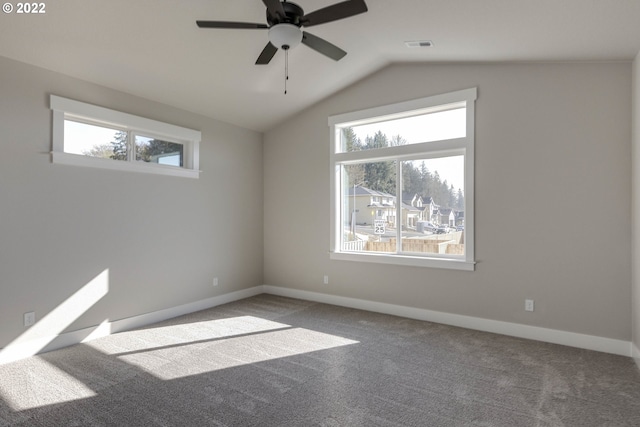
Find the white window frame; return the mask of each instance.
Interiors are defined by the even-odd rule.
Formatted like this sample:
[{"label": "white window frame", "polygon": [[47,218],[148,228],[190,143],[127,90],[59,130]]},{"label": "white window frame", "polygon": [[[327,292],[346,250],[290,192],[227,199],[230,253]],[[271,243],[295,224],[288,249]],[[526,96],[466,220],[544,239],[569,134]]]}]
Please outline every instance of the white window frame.
[{"label": "white window frame", "polygon": [[[330,224],[330,259],[335,260],[355,261],[412,266],[442,268],[473,271],[475,267],[474,244],[474,181],[475,103],[477,96],[477,87],[353,112],[330,116],[328,122],[330,129],[330,191],[331,195],[330,206],[331,211]],[[402,180],[400,165],[403,160],[443,157],[453,155],[464,155],[465,193],[465,256],[414,255],[343,251],[340,246],[342,237],[341,206],[341,177],[342,165],[367,161],[398,160],[396,185],[397,209],[401,209]],[[466,137],[375,149],[347,152],[342,152],[341,129],[355,126],[435,111],[444,106],[458,103],[465,103],[466,111]],[[400,234],[402,215],[398,214],[396,219],[398,232]]]},{"label": "white window frame", "polygon": [[[199,179],[199,146],[201,139],[201,132],[194,130],[134,115],[50,94],[50,108],[53,113],[53,128],[51,157],[52,163],[77,166],[165,175]],[[65,152],[64,141],[64,127],[65,119],[93,125],[106,127],[127,132],[129,140],[129,155],[126,161],[100,158]],[[132,152],[133,135],[144,135],[183,145],[183,167],[165,165],[136,161]]]}]

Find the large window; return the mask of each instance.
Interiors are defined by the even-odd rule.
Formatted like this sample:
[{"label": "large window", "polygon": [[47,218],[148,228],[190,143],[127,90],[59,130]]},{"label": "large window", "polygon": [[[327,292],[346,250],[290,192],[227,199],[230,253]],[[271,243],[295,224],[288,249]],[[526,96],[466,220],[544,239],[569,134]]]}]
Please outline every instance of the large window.
[{"label": "large window", "polygon": [[199,173],[199,146],[201,132],[80,102],[51,95],[50,101],[53,112],[53,140],[52,161],[57,163],[108,169],[123,170],[197,178]]},{"label": "large window", "polygon": [[474,151],[474,108],[477,90],[474,88],[330,117],[331,139],[331,187],[332,191],[331,246],[331,259],[373,262],[470,270],[474,269],[473,201]]}]

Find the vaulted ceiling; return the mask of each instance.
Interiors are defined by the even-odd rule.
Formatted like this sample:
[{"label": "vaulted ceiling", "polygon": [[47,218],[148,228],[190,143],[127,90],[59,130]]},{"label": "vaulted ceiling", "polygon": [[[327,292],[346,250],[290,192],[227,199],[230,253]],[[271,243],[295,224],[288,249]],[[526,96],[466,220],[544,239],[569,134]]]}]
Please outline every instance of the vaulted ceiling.
[{"label": "vaulted ceiling", "polygon": [[[366,0],[369,12],[349,18],[308,28],[309,32],[327,40],[349,52],[341,61],[335,62],[302,45],[290,50],[288,92],[284,94],[285,55],[280,50],[268,65],[253,65],[269,38],[266,30],[198,29],[195,20],[240,21],[266,23],[264,3],[260,0],[45,0],[45,14],[2,13],[0,17],[0,55],[258,131],[267,130],[313,104],[393,62],[562,61],[631,61],[640,50],[640,0]],[[295,0],[308,13],[341,0]],[[430,40],[434,46],[429,48],[408,48],[405,41]]]}]

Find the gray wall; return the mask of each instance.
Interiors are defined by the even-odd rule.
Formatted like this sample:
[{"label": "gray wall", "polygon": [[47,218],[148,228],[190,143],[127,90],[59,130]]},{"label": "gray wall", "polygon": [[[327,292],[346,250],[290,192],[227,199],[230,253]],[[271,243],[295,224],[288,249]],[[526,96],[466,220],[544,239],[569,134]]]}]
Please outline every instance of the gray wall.
[{"label": "gray wall", "polygon": [[[400,64],[388,67],[293,118],[265,134],[264,158],[265,284],[544,327],[629,341],[631,337],[631,115],[632,64],[627,63],[509,64],[448,64],[438,65]],[[475,86],[479,87],[476,111],[476,268],[475,272],[392,266],[329,260],[329,137],[327,116]],[[524,298],[535,298],[536,312],[524,312]],[[323,285],[323,274],[330,275],[330,285]]]},{"label": "gray wall", "polygon": [[[179,305],[262,284],[263,265],[262,228],[262,135],[210,119],[0,57],[0,245],[0,348],[6,346],[24,331],[22,315],[33,310],[40,319],[105,270],[109,269],[109,293],[73,322],[65,331],[75,330]],[[202,131],[200,162],[202,173],[199,180],[55,165],[50,162],[51,128],[50,93]],[[219,276],[220,286],[212,288],[213,276]]]},{"label": "gray wall", "polygon": [[633,343],[635,347],[634,355],[639,366],[640,366],[640,355],[639,351],[640,347],[640,54],[639,52],[633,64],[633,155],[632,159],[633,165],[632,180],[633,184],[633,193],[632,197],[633,203],[633,236],[632,271],[633,279],[632,283],[633,305],[632,321],[633,337]]}]

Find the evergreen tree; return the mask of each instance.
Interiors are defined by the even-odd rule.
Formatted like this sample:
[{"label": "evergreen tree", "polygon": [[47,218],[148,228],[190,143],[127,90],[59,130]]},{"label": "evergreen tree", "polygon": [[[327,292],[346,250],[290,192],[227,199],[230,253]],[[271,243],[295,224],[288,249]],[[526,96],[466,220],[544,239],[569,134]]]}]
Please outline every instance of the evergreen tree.
[{"label": "evergreen tree", "polygon": [[[396,188],[396,176],[395,161],[387,161],[383,162],[373,162],[364,164],[364,179],[370,189],[391,194],[395,194]],[[385,148],[389,146],[389,142],[385,134],[378,130],[373,137],[366,136],[364,148],[368,149]]]},{"label": "evergreen tree", "polygon": [[429,197],[433,197],[434,192],[432,176],[424,161],[420,165],[421,187],[421,191],[419,192],[424,198]]},{"label": "evergreen tree", "polygon": [[362,186],[366,187],[367,185],[365,178],[365,174],[364,170],[365,164],[353,164],[351,165],[345,165],[344,170],[346,174],[346,184],[350,189],[355,185]]},{"label": "evergreen tree", "polygon": [[352,128],[349,127],[342,130],[342,135],[344,146],[344,151],[347,152],[358,151],[362,150],[362,144],[360,140],[356,135]]},{"label": "evergreen tree", "polygon": [[406,161],[402,163],[403,185],[404,193],[408,193],[412,195],[419,194],[419,195],[423,194],[423,186],[422,177],[420,169],[416,168],[411,161]]},{"label": "evergreen tree", "polygon": [[128,136],[125,131],[118,131],[115,135],[114,139],[111,143],[112,147],[112,153],[110,156],[111,159],[120,160],[127,160],[127,150]]},{"label": "evergreen tree", "polygon": [[442,183],[438,171],[435,171],[432,177],[432,191],[431,196],[436,204],[442,206],[443,202],[442,187]]},{"label": "evergreen tree", "polygon": [[390,141],[389,142],[389,146],[393,147],[396,146],[406,145],[407,143],[406,139],[404,139],[401,135],[397,135],[393,137],[392,137]]},{"label": "evergreen tree", "polygon": [[[344,170],[347,176],[346,185],[350,188],[357,184],[357,185],[366,186],[364,170],[364,164],[353,164],[351,165],[345,165]],[[344,151],[349,152],[362,150],[362,142],[356,135],[352,128],[344,128],[343,132]]]},{"label": "evergreen tree", "polygon": [[448,190],[448,194],[447,207],[451,208],[455,208],[457,199],[454,187],[455,186],[451,185],[450,186]]},{"label": "evergreen tree", "polygon": [[365,144],[364,148],[367,149],[385,148],[389,146],[389,142],[387,136],[380,131],[377,131],[372,138],[370,135],[365,138]]},{"label": "evergreen tree", "polygon": [[465,202],[464,195],[461,189],[458,189],[458,191],[456,199],[456,209],[460,211],[464,211],[465,207]]},{"label": "evergreen tree", "polygon": [[377,191],[391,194],[395,194],[396,190],[396,180],[395,161],[387,161],[385,162],[373,162],[364,164],[364,175],[368,188]]}]

